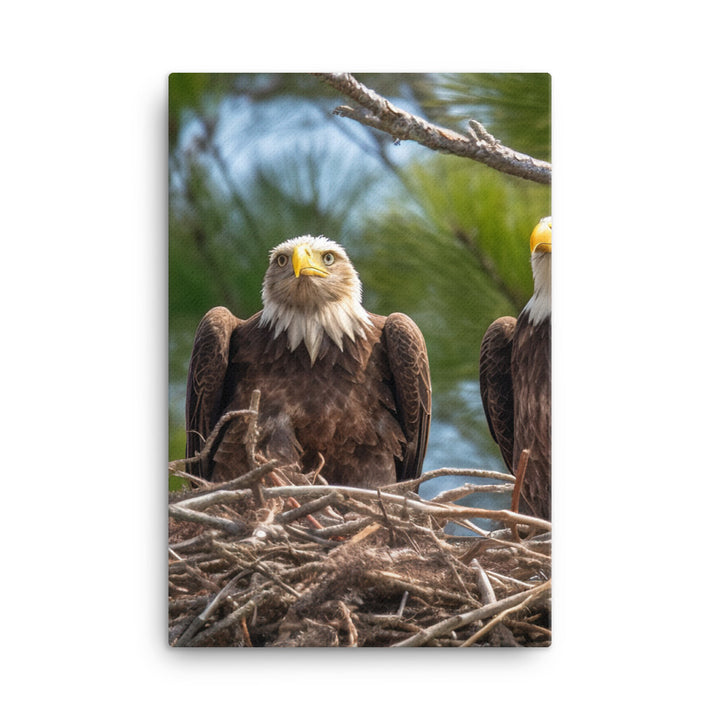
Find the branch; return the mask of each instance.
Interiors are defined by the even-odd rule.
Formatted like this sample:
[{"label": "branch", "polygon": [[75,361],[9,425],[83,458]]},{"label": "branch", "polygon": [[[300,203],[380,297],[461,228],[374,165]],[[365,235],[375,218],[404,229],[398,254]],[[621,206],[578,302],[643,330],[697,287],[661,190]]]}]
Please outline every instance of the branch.
[{"label": "branch", "polygon": [[478,641],[481,637],[491,631],[493,627],[500,623],[508,614],[520,611],[526,607],[530,602],[535,600],[538,592],[544,592],[542,585],[539,590],[525,598],[522,602],[512,607],[507,608],[501,612],[468,639],[461,644],[461,647],[467,647],[472,645]]},{"label": "branch", "polygon": [[[227,412],[219,419],[210,435],[205,442],[202,450],[196,453],[194,457],[171,461],[169,465],[170,472],[182,471],[188,463],[194,464],[206,460],[212,450],[216,438],[225,425],[236,418],[244,416],[257,417],[257,409],[242,409]],[[182,476],[187,477],[187,474]]]},{"label": "branch", "polygon": [[338,91],[363,107],[357,108],[342,106],[335,108],[335,114],[355,120],[364,125],[390,134],[397,142],[401,140],[412,140],[430,149],[471,159],[504,173],[543,184],[551,184],[551,164],[534,158],[502,145],[477,121],[469,121],[469,137],[448,129],[440,127],[396,107],[386,99],[356,80],[351,73],[313,73]]},{"label": "branch", "polygon": [[215,492],[222,490],[233,490],[246,488],[250,487],[253,482],[263,478],[279,465],[279,461],[275,460],[270,461],[249,471],[241,476],[222,483],[213,483],[197,476],[187,473],[181,471],[173,470],[174,463],[179,463],[186,462],[183,460],[169,462],[169,466],[172,476],[182,477],[205,483],[205,485],[201,487],[183,491],[177,496],[182,498],[176,502],[184,502],[191,499],[211,495]]},{"label": "branch", "polygon": [[[396,504],[438,518],[451,520],[455,518],[471,518],[476,517],[494,520],[505,523],[517,523],[531,526],[547,532],[552,529],[551,523],[543,519],[524,515],[507,510],[493,510],[461,506],[437,505],[427,501],[414,499],[385,492],[381,492],[380,497],[385,503]],[[267,497],[284,497],[288,495],[310,497],[317,496],[330,492],[335,491],[344,497],[362,500],[374,500],[378,498],[378,491],[362,488],[329,485],[327,486],[291,486],[266,488],[265,493]],[[235,491],[237,496],[232,499],[239,499],[244,491]]]},{"label": "branch", "polygon": [[496,494],[513,492],[513,486],[510,482],[502,485],[477,485],[467,483],[461,486],[444,491],[431,498],[431,502],[440,503],[454,502],[471,494],[482,493],[492,493]]},{"label": "branch", "polygon": [[417,478],[396,483],[391,483],[380,487],[384,490],[392,489],[395,492],[404,492],[408,490],[415,492],[420,484],[437,477],[446,476],[456,476],[479,477],[494,479],[505,482],[514,483],[515,477],[509,474],[492,471],[477,469],[469,469],[449,468],[445,467],[427,471]]},{"label": "branch", "polygon": [[518,609],[518,605],[531,598],[536,599],[549,592],[552,581],[548,581],[532,589],[515,594],[494,603],[488,604],[478,609],[454,616],[425,629],[404,641],[395,643],[394,647],[406,647],[421,646],[429,640],[471,623],[492,617],[496,614],[512,609]]},{"label": "branch", "polygon": [[246,528],[240,524],[224,518],[210,515],[194,510],[182,507],[177,504],[169,506],[169,515],[177,520],[192,522],[197,523],[221,530],[232,535],[241,534]]}]

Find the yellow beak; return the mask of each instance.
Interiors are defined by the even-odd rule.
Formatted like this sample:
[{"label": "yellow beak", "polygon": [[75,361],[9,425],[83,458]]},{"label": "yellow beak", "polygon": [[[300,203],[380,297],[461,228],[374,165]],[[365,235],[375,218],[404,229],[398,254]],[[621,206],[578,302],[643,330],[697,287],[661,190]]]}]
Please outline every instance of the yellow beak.
[{"label": "yellow beak", "polygon": [[540,220],[531,233],[530,242],[531,252],[551,252],[552,228],[552,217],[547,217]]},{"label": "yellow beak", "polygon": [[329,271],[322,267],[322,263],[319,257],[315,257],[316,254],[306,245],[302,244],[295,247],[292,258],[293,267],[296,278],[301,275],[305,275],[325,277],[329,275]]}]

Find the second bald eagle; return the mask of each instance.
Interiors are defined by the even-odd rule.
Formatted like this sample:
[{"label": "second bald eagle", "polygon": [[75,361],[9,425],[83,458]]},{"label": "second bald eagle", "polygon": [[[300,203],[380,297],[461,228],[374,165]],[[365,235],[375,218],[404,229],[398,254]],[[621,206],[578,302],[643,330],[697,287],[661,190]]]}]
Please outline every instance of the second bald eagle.
[{"label": "second bald eagle", "polygon": [[519,508],[521,512],[550,520],[551,514],[551,250],[552,222],[550,217],[541,220],[532,232],[530,242],[534,289],[533,295],[518,317],[502,317],[494,321],[485,333],[481,344],[479,377],[482,400],[491,435],[498,444],[506,464],[512,473],[517,473],[522,451],[528,449],[529,456],[522,483]]},{"label": "second bald eagle", "polygon": [[[256,447],[264,457],[297,464],[302,473],[317,469],[324,459],[322,474],[330,483],[371,488],[420,475],[426,449],[431,415],[431,388],[427,352],[421,332],[410,318],[398,312],[385,317],[369,313],[361,305],[361,282],[343,247],[323,237],[302,236],[282,243],[272,250],[262,289],[263,310],[245,321],[235,317],[227,308],[217,307],[206,313],[197,330],[188,373],[186,410],[187,458],[192,458],[205,444],[219,418],[228,411],[248,408],[254,388],[261,392],[258,426],[261,433]],[[195,473],[214,482],[236,478],[250,468],[242,432],[233,432],[233,423],[245,426],[243,418],[229,422],[193,469]]]}]

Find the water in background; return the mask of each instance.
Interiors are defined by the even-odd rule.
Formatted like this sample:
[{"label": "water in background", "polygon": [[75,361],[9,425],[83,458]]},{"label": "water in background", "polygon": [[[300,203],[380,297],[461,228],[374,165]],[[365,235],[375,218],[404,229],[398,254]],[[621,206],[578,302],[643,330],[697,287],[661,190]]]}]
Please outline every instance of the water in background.
[{"label": "water in background", "polygon": [[[494,444],[488,444],[486,436],[478,432],[473,440],[463,436],[457,424],[433,418],[423,472],[440,468],[468,468],[504,472],[508,472]],[[497,484],[496,480],[474,477],[446,476],[432,479],[421,485],[419,493],[422,498],[431,499],[439,493],[469,483],[481,485],[486,484]],[[457,392],[471,414],[477,421],[476,425],[486,428],[483,410],[477,383],[469,381],[458,383]],[[510,509],[511,494],[483,493],[467,496],[456,503],[472,507],[481,507],[494,510]],[[498,525],[491,520],[475,519],[471,522],[484,530],[497,529]],[[461,535],[472,535],[471,531],[450,523],[447,528],[448,532]],[[443,396],[433,398],[434,407],[443,402]]]}]

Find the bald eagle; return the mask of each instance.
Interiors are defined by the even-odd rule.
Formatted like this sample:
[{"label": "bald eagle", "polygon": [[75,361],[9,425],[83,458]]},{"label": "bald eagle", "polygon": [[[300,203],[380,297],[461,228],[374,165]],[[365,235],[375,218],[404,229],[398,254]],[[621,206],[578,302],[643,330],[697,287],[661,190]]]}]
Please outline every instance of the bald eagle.
[{"label": "bald eagle", "polygon": [[500,448],[504,461],[511,472],[516,473],[522,450],[529,449],[529,456],[523,480],[519,508],[521,512],[550,520],[551,511],[551,242],[552,222],[550,217],[541,220],[532,232],[530,242],[534,289],[533,295],[518,317],[501,317],[490,325],[481,343],[479,375],[481,396],[491,435]]},{"label": "bald eagle", "polygon": [[[322,474],[330,483],[360,487],[373,487],[418,477],[426,452],[431,412],[431,384],[426,346],[420,330],[408,316],[397,312],[385,317],[367,312],[361,304],[361,280],[342,246],[328,239],[308,235],[285,241],[272,250],[262,288],[263,310],[243,321],[223,307],[212,308],[203,318],[197,329],[189,367],[186,406],[187,458],[201,451],[219,419],[229,411],[249,408],[253,389],[261,390],[257,449],[265,458],[296,466],[303,474],[322,467]],[[212,481],[227,481],[249,470],[242,430],[233,433],[233,425],[246,422],[239,417],[218,434],[202,461],[195,461],[195,474]]]}]

